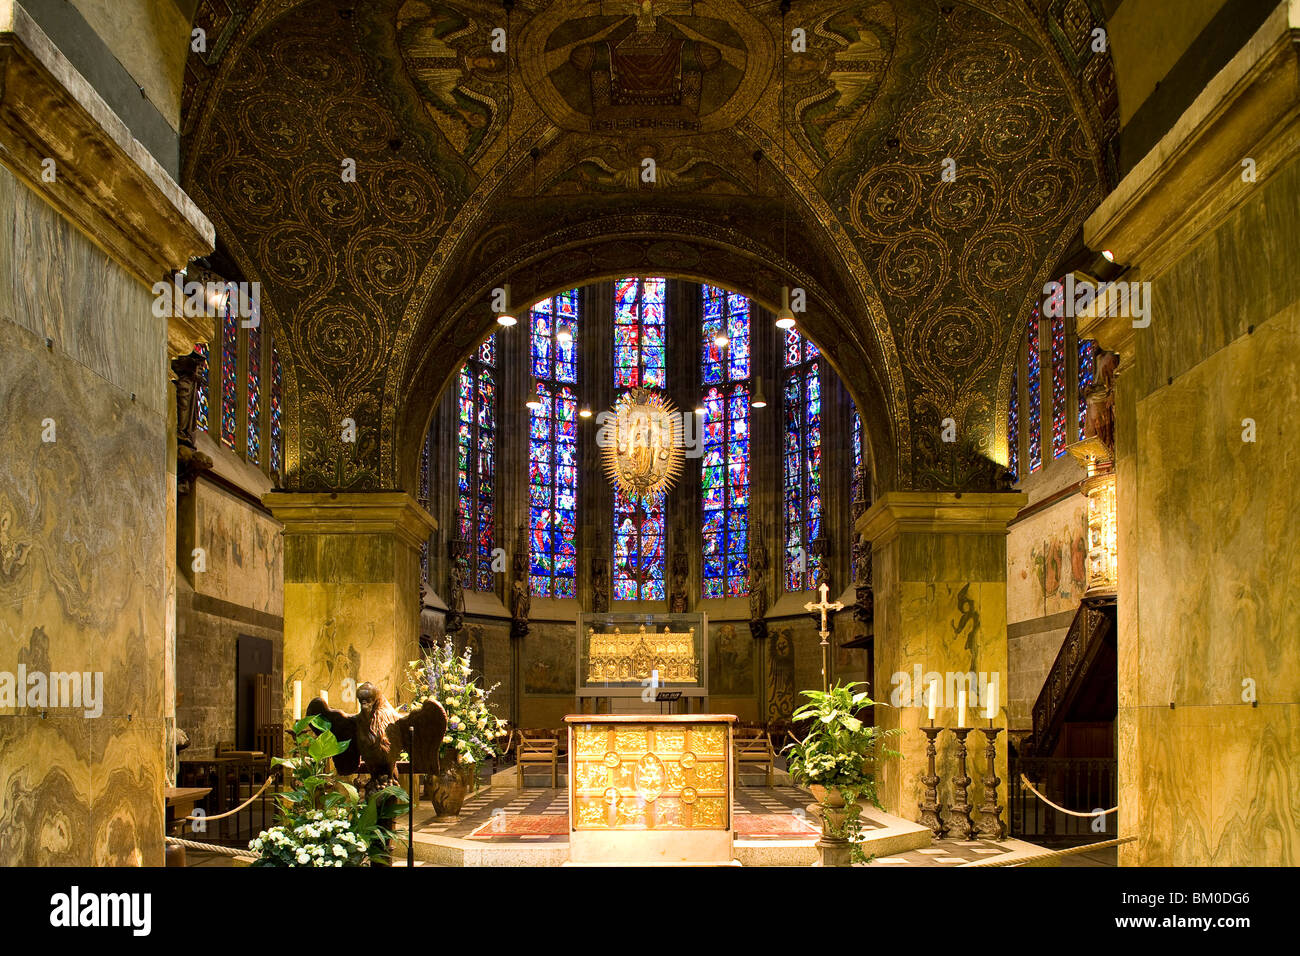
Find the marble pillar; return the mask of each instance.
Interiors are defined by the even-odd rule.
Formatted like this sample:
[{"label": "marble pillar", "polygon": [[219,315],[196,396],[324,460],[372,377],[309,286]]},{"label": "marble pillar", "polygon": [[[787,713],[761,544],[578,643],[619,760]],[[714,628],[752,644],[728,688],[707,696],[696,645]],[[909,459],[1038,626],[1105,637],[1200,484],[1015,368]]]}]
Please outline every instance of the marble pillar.
[{"label": "marble pillar", "polygon": [[[1300,749],[1300,606],[1295,597],[1300,516],[1294,504],[1300,473],[1293,430],[1300,417],[1300,274],[1293,265],[1300,229],[1300,10],[1284,2],[1212,81],[1153,152],[1137,165],[1085,224],[1085,240],[1129,268],[1123,279],[1146,286],[1150,312],[1144,317],[1098,308],[1080,319],[1080,333],[1121,354],[1115,401],[1118,546],[1118,835],[1135,839],[1119,849],[1120,866],[1294,866],[1300,863],[1300,776],[1294,756]],[[1253,175],[1243,176],[1243,158],[1252,159]]]},{"label": "marble pillar", "polygon": [[175,449],[170,436],[176,413],[166,374],[168,354],[193,349],[192,328],[154,315],[152,283],[213,247],[213,226],[17,3],[2,3],[0,21],[0,865],[162,865],[164,790],[169,778],[168,742],[173,722]]},{"label": "marble pillar", "polygon": [[[875,652],[873,698],[891,705],[877,708],[876,719],[882,728],[901,728],[905,733],[890,745],[904,756],[885,765],[880,788],[881,802],[887,811],[918,822],[927,767],[925,738],[918,728],[926,718],[925,696],[931,678],[939,679],[936,725],[956,726],[959,690],[966,687],[966,726],[987,726],[981,695],[991,680],[998,685],[993,727],[1007,727],[1006,526],[1028,499],[1022,494],[960,494],[933,492],[889,492],[859,517],[855,529],[870,541],[873,552]],[[956,747],[952,734],[942,734],[937,742],[941,803],[952,804],[951,780],[956,770]],[[998,739],[996,775],[1000,778],[999,801],[1004,807],[1007,772],[1006,734]],[[982,748],[975,746],[968,757],[968,774],[977,781],[987,773]]]},{"label": "marble pillar", "polygon": [[292,720],[293,682],[301,679],[303,704],[326,689],[330,702],[348,712],[357,709],[348,694],[362,681],[374,682],[394,705],[406,697],[402,678],[406,662],[418,656],[420,600],[420,546],[436,528],[436,521],[406,492],[348,493],[271,493],[263,496],[263,502],[284,526],[284,694],[286,723]]}]

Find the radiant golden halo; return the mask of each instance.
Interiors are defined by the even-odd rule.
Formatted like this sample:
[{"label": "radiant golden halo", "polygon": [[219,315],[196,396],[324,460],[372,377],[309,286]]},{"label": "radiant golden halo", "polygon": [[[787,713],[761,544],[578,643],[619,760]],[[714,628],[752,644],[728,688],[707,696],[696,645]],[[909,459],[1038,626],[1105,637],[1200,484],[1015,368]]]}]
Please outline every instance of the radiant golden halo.
[{"label": "radiant golden halo", "polygon": [[670,488],[684,467],[683,428],[680,414],[671,401],[653,390],[635,387],[619,399],[610,413],[604,413],[599,440],[604,466],[609,479],[629,497],[652,495]]}]

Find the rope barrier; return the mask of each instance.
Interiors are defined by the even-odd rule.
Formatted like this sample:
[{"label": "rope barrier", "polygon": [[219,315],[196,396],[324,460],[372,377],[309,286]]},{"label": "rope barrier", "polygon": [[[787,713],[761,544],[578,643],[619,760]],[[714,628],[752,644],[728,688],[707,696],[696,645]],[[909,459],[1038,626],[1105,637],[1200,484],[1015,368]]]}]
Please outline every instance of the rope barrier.
[{"label": "rope barrier", "polygon": [[248,850],[186,840],[168,835],[165,839],[166,844],[180,846],[186,848],[252,861],[256,859]]},{"label": "rope barrier", "polygon": [[228,817],[240,812],[259,798],[266,789],[275,779],[275,774],[271,773],[260,789],[241,805],[229,811],[216,815],[190,815],[180,819],[183,821],[196,821],[201,820],[207,822],[218,820]]},{"label": "rope barrier", "polygon": [[1017,867],[1044,860],[1082,853],[1098,849],[1122,845],[1137,840],[1136,835],[1123,838],[1093,843],[1058,851],[1047,851],[1043,853],[1029,856],[1003,860],[995,858],[964,864],[963,868],[970,867]]},{"label": "rope barrier", "polygon": [[1042,801],[1058,811],[1074,817],[1087,818],[1105,816],[1118,811],[1118,805],[1109,809],[1090,812],[1079,812],[1070,810],[1060,806],[1049,799],[1036,790],[1022,772],[1020,776],[1021,783]]}]

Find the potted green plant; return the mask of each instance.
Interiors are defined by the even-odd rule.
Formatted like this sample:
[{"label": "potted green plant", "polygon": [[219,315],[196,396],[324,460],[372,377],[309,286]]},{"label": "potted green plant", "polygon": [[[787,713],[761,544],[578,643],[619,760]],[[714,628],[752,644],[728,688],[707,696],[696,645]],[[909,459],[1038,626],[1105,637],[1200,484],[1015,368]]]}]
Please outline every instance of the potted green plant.
[{"label": "potted green plant", "polygon": [[448,638],[421,659],[407,663],[407,684],[413,695],[412,707],[430,699],[439,702],[447,713],[448,725],[439,754],[440,772],[433,793],[434,810],[439,818],[458,816],[466,795],[471,792],[477,779],[480,764],[502,754],[502,739],[507,736],[506,723],[491,712],[488,702],[497,685],[485,690],[479,686],[472,669],[472,651],[467,647],[461,655],[456,653],[452,640]]},{"label": "potted green plant", "polygon": [[289,757],[273,758],[272,764],[283,768],[291,788],[276,795],[276,826],[263,831],[248,844],[257,857],[252,866],[358,866],[390,863],[394,833],[386,825],[408,807],[405,791],[398,785],[389,785],[362,798],[355,787],[341,779],[329,769],[329,759],[343,752],[351,742],[337,740],[322,716],[310,716],[296,722],[292,729],[293,739]]},{"label": "potted green plant", "polygon": [[886,746],[888,739],[901,733],[898,729],[884,731],[865,722],[856,715],[862,710],[876,705],[867,692],[856,689],[867,686],[859,681],[835,685],[827,691],[803,691],[808,702],[792,714],[796,722],[808,721],[810,725],[805,735],[784,748],[788,771],[795,783],[812,790],[822,812],[823,837],[819,844],[825,865],[844,865],[867,860],[860,847],[862,829],[860,800],[864,799],[879,807],[876,765],[880,760],[902,755]]}]

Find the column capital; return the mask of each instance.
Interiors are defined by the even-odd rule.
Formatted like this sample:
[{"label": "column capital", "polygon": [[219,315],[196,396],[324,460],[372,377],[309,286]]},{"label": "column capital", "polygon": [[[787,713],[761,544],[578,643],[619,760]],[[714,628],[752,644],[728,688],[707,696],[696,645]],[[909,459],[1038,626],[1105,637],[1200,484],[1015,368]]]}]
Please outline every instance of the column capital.
[{"label": "column capital", "polygon": [[283,525],[286,535],[305,534],[392,534],[410,547],[418,549],[437,527],[437,521],[409,494],[402,491],[367,493],[320,493],[271,492],[262,497],[262,502]]},{"label": "column capital", "polygon": [[985,534],[1005,533],[1008,523],[1029,503],[1027,494],[1008,492],[986,493],[967,493],[916,491],[894,491],[885,493],[856,520],[854,529],[875,546],[882,545],[907,532]]}]

